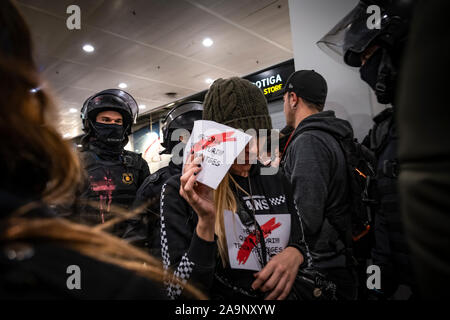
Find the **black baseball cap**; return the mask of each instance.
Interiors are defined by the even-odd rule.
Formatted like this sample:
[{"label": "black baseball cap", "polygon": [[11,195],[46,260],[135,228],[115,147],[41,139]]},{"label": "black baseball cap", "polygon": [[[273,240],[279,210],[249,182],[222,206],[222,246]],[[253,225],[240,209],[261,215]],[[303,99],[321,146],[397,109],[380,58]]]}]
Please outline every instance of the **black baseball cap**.
[{"label": "black baseball cap", "polygon": [[325,104],[328,89],[326,80],[318,73],[313,70],[299,70],[290,75],[286,83],[283,94],[287,92],[295,92],[297,96],[301,97],[310,102],[315,103],[321,105]]}]

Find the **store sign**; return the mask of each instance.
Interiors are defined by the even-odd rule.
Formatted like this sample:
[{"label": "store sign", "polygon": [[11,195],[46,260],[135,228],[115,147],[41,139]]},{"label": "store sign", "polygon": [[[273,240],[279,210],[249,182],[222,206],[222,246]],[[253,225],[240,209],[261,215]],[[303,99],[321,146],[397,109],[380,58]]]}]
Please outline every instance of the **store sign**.
[{"label": "store sign", "polygon": [[258,73],[256,73],[244,78],[252,82],[261,89],[268,101],[270,101],[281,98],[284,86],[288,78],[295,70],[293,61],[291,61],[284,63],[273,68],[268,69]]}]

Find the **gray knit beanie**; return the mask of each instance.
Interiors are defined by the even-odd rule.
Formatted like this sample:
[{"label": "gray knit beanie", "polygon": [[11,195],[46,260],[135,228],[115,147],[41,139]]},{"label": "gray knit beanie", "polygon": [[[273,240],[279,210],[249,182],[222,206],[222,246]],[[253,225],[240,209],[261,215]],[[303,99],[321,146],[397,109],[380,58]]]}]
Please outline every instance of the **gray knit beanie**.
[{"label": "gray knit beanie", "polygon": [[203,119],[210,120],[245,131],[251,128],[256,130],[263,129],[272,129],[272,125],[267,106],[267,102],[261,90],[255,85],[247,80],[236,77],[226,79],[218,79],[212,84],[205,98],[204,102]]}]

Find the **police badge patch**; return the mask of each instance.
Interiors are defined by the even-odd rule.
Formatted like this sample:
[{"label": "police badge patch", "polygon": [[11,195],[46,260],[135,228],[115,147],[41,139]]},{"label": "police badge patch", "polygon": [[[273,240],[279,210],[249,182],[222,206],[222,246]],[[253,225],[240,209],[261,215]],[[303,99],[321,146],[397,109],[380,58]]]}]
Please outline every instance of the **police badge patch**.
[{"label": "police badge patch", "polygon": [[133,174],[131,173],[123,173],[122,176],[122,182],[126,184],[130,184],[133,183]]}]

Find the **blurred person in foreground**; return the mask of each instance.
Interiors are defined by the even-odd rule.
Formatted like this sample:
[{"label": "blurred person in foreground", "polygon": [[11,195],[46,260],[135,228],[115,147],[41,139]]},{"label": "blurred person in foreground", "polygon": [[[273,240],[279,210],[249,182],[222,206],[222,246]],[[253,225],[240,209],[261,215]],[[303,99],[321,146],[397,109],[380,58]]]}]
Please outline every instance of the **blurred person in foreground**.
[{"label": "blurred person in foreground", "polygon": [[[50,117],[56,113],[50,97],[42,87],[33,61],[30,32],[24,20],[14,5],[10,1],[2,0],[0,5],[0,92],[3,98],[0,103],[0,130],[2,142],[0,157],[3,174],[0,185],[0,298],[20,299],[162,299],[166,297],[161,285],[162,272],[156,260],[121,240],[91,227],[75,224],[55,216],[49,208],[49,204],[60,204],[70,200],[79,181],[80,166],[70,147],[51,124],[55,120]],[[73,264],[81,269],[80,290],[70,290],[68,268]],[[188,287],[193,297],[204,297],[199,292]],[[75,280],[72,285],[78,286]]]}]

